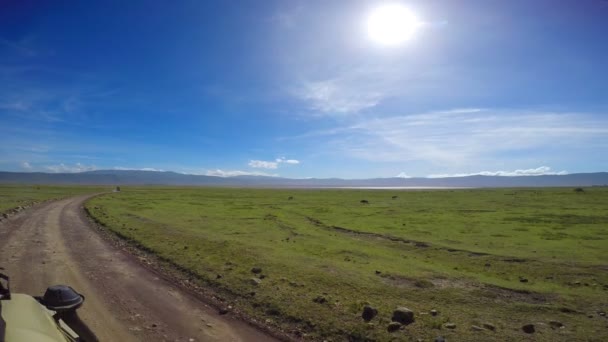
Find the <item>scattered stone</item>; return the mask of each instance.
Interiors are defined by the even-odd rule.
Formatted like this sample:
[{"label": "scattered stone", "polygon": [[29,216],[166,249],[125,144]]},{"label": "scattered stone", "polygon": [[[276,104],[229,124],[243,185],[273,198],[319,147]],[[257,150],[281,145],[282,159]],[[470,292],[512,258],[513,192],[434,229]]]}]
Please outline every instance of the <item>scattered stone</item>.
[{"label": "scattered stone", "polygon": [[251,270],[252,273],[257,274],[261,273],[262,271],[263,270],[259,267],[253,267]]},{"label": "scattered stone", "polygon": [[218,312],[219,312],[220,315],[224,315],[228,313],[229,312],[227,308],[220,308]]},{"label": "scattered stone", "polygon": [[431,311],[430,309],[430,313],[432,316],[436,316],[438,315],[438,311],[434,309],[432,309]]},{"label": "scattered stone", "polygon": [[313,301],[314,302],[319,304],[323,304],[327,302],[327,299],[323,296],[318,296],[314,298]]},{"label": "scattered stone", "polygon": [[363,308],[362,317],[366,322],[368,322],[374,318],[378,313],[378,310],[375,308],[368,305],[367,305]]},{"label": "scattered stone", "polygon": [[406,325],[410,324],[414,322],[414,312],[407,308],[403,307],[398,307],[393,313],[392,319],[390,319],[394,322],[398,322],[402,324]]},{"label": "scattered stone", "polygon": [[434,342],[447,342],[447,341],[444,337],[440,336],[436,337],[438,338],[435,338]]},{"label": "scattered stone", "polygon": [[483,327],[488,330],[495,331],[496,329],[495,325],[491,324],[493,323],[487,323],[487,322],[482,324]]},{"label": "scattered stone", "polygon": [[474,325],[472,325],[471,328],[471,330],[476,331],[483,331],[484,329],[484,328]]},{"label": "scattered stone", "polygon": [[222,277],[222,275],[218,274],[216,275],[216,279],[221,279]]},{"label": "scattered stone", "polygon": [[257,278],[250,278],[250,284],[255,286],[259,285],[262,281],[261,279]]},{"label": "scattered stone", "polygon": [[5,213],[3,213],[2,216],[4,218],[8,218],[8,215]]},{"label": "scattered stone", "polygon": [[602,311],[603,312],[598,312],[599,315],[603,317],[606,316],[606,313]]},{"label": "scattered stone", "polygon": [[212,326],[213,328],[213,325],[209,323],[207,323],[206,326],[211,328]]},{"label": "scattered stone", "polygon": [[528,279],[524,277],[521,277],[520,275],[519,280],[521,283],[527,283],[528,281]]},{"label": "scattered stone", "polygon": [[522,325],[522,330],[526,333],[531,334],[535,332],[535,328],[534,324],[527,324],[523,326]]},{"label": "scattered stone", "polygon": [[388,325],[387,330],[389,332],[394,332],[400,329],[401,328],[401,324],[397,322],[392,322]]},{"label": "scattered stone", "polygon": [[550,325],[552,329],[556,329],[564,327],[564,324],[560,323],[562,322],[556,321],[550,321],[549,324]]},{"label": "scattered stone", "polygon": [[445,328],[450,329],[454,329],[456,328],[456,324],[454,323],[445,323],[444,326]]},{"label": "scattered stone", "polygon": [[262,274],[260,274],[259,277],[259,279],[265,279],[266,277],[266,275]]},{"label": "scattered stone", "polygon": [[152,324],[151,325],[152,328],[156,328],[157,326],[158,325],[154,323]]}]

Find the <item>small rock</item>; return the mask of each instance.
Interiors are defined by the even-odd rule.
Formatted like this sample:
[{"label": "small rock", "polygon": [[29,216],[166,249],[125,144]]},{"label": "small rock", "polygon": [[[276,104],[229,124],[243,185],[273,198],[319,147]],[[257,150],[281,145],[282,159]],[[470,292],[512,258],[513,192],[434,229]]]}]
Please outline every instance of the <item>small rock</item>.
[{"label": "small rock", "polygon": [[527,283],[528,281],[528,279],[523,277],[519,277],[519,281],[523,283]]},{"label": "small rock", "polygon": [[218,312],[219,312],[220,315],[224,315],[228,313],[229,312],[227,308],[220,308]]},{"label": "small rock", "polygon": [[438,311],[434,309],[432,309],[431,311],[430,309],[430,313],[432,316],[436,316],[438,315]]},{"label": "small rock", "polygon": [[255,286],[259,285],[262,281],[261,279],[257,278],[250,278],[250,284]]},{"label": "small rock", "polygon": [[251,270],[252,273],[257,274],[261,273],[262,271],[263,270],[259,267],[253,267]]},{"label": "small rock", "polygon": [[377,270],[375,272],[376,275],[380,275],[381,273],[381,271]]},{"label": "small rock", "polygon": [[206,326],[209,327],[213,327],[213,325],[209,323],[207,323]]},{"label": "small rock", "polygon": [[598,316],[599,315],[603,317],[606,316],[606,313],[604,312],[598,312]]},{"label": "small rock", "polygon": [[444,326],[445,328],[450,329],[454,329],[456,328],[456,324],[454,323],[445,323]]},{"label": "small rock", "polygon": [[535,328],[534,324],[527,324],[523,326],[522,325],[522,330],[526,333],[531,334],[535,332]]},{"label": "small rock", "polygon": [[487,323],[487,322],[482,324],[483,327],[488,330],[495,331],[496,329],[495,325],[491,324],[493,323]]},{"label": "small rock", "polygon": [[313,299],[313,302],[321,304],[323,304],[327,302],[327,299],[323,296],[318,296]]},{"label": "small rock", "polygon": [[4,218],[8,218],[8,215],[5,213],[3,213],[2,216]]},{"label": "small rock", "polygon": [[222,277],[222,275],[218,274],[216,275],[216,279],[221,279]]},{"label": "small rock", "polygon": [[394,322],[398,322],[402,324],[406,325],[410,324],[414,322],[414,312],[407,308],[403,307],[398,307],[393,313],[392,319],[390,319]]},{"label": "small rock", "polygon": [[154,323],[152,324],[151,325],[152,328],[156,328],[157,326],[158,325]]},{"label": "small rock", "polygon": [[476,331],[483,331],[484,329],[484,328],[474,325],[472,325],[471,328],[471,330]]},{"label": "small rock", "polygon": [[560,328],[564,326],[561,322],[557,321],[550,321],[549,324],[551,327],[551,328],[556,329]]},{"label": "small rock", "polygon": [[447,342],[447,341],[444,337],[440,336],[436,337],[438,338],[435,338],[434,342]]},{"label": "small rock", "polygon": [[387,330],[389,332],[394,332],[400,329],[401,328],[401,324],[397,322],[392,322],[388,325]]},{"label": "small rock", "polygon": [[378,310],[368,305],[367,305],[363,308],[362,317],[366,322],[368,322],[374,318],[378,313]]}]

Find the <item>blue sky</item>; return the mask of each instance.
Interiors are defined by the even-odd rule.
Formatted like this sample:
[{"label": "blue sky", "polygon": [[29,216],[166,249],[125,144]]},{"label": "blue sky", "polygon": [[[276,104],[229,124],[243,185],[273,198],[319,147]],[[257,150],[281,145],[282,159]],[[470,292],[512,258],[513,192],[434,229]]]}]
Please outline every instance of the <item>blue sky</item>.
[{"label": "blue sky", "polygon": [[[471,174],[531,174],[608,171],[608,2],[600,0],[534,1],[344,1],[245,1],[9,1],[0,3],[0,170],[17,171],[70,172],[98,169],[152,169],[211,175],[263,174],[290,177],[336,177],[353,178]],[[377,7],[398,2],[416,14],[420,24],[413,37],[401,45],[387,46],[371,40],[366,30],[367,17]]]}]

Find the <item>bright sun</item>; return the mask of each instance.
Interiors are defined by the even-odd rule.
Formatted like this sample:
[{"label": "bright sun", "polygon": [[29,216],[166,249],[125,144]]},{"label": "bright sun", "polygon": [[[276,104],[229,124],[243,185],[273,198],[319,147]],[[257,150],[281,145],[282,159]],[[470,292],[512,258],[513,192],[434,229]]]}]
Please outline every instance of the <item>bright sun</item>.
[{"label": "bright sun", "polygon": [[369,15],[367,23],[367,30],[369,35],[372,40],[380,44],[393,46],[398,45],[412,38],[420,25],[420,23],[414,14],[407,8],[399,4],[388,4],[374,9]]}]

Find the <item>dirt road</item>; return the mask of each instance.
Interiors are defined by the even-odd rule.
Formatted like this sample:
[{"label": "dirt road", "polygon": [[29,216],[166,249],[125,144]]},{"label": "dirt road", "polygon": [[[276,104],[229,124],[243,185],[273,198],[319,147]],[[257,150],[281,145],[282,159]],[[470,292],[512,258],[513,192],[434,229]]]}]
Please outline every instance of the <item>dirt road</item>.
[{"label": "dirt road", "polygon": [[12,291],[42,296],[47,286],[55,284],[68,284],[86,297],[85,305],[79,310],[80,315],[89,325],[102,341],[274,341],[274,339],[241,322],[226,316],[221,316],[206,304],[140,265],[134,258],[105,241],[89,225],[82,208],[83,203],[90,196],[80,196],[38,205],[0,222],[0,266],[5,268],[4,272],[11,276]]}]

